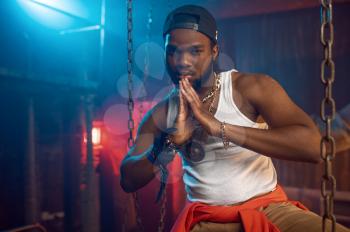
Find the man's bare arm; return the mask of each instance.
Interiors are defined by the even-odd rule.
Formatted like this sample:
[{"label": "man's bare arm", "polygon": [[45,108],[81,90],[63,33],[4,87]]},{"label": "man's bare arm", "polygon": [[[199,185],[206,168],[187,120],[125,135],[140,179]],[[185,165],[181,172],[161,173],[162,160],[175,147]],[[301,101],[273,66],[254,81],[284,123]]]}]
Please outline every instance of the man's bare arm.
[{"label": "man's bare arm", "polygon": [[292,101],[282,87],[270,77],[260,75],[258,76],[250,77],[251,79],[247,80],[248,88],[244,88],[244,95],[266,122],[269,126],[269,130],[265,130],[228,125],[225,131],[229,139],[236,143],[240,144],[244,147],[265,155],[280,159],[292,160],[296,161],[319,162],[320,152],[320,135],[315,125],[309,116]]},{"label": "man's bare arm", "polygon": [[164,103],[162,103],[153,110],[147,113],[139,128],[137,138],[136,136],[135,144],[130,150],[122,162],[120,169],[121,173],[121,179],[120,183],[125,192],[133,192],[144,186],[148,183],[154,178],[155,174],[158,170],[149,160],[148,157],[153,148],[155,139],[160,133],[163,126],[165,117],[164,108]]},{"label": "man's bare arm", "polygon": [[[264,130],[253,128],[226,124],[225,130],[225,134],[228,140],[241,146],[265,155],[276,158],[298,161],[319,162],[320,142],[320,135],[315,125],[307,114],[294,104],[280,85],[271,78],[264,76],[251,76],[250,78],[244,77],[240,87],[241,93],[264,119],[269,126],[269,130]],[[205,110],[198,96],[194,90],[185,79],[180,86],[183,93],[191,108],[196,119],[209,134],[219,137],[221,136],[220,122]]]}]

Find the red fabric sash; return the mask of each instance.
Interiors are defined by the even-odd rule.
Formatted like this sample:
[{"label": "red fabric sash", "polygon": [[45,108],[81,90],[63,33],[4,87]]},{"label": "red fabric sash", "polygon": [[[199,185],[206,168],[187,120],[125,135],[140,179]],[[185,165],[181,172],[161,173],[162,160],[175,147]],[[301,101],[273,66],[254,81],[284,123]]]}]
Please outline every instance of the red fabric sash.
[{"label": "red fabric sash", "polygon": [[257,209],[261,207],[265,207],[271,203],[278,202],[289,202],[302,209],[307,210],[307,208],[297,201],[288,201],[288,200],[286,195],[281,186],[277,185],[277,189],[272,192],[245,202],[243,204],[231,206],[214,206],[196,202],[187,204],[178,217],[171,231],[172,232],[188,232],[193,228],[195,224],[201,221],[206,221],[218,223],[240,223],[243,225],[245,232],[279,232],[279,229],[271,223],[265,215]]}]

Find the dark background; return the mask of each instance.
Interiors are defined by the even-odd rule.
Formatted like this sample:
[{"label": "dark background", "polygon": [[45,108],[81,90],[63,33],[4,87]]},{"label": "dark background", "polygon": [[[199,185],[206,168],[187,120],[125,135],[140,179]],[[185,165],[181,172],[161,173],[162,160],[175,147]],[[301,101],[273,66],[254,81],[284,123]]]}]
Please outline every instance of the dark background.
[{"label": "dark background", "polygon": [[[2,0],[0,6],[0,231],[39,222],[51,231],[137,231],[134,201],[130,194],[123,193],[119,186],[119,164],[127,149],[127,76],[126,1],[99,0],[71,1],[18,1]],[[171,85],[164,68],[162,30],[163,21],[170,10],[186,3],[195,3],[208,8],[217,20],[219,29],[220,65],[222,69],[235,68],[243,72],[265,73],[279,81],[293,100],[309,114],[318,115],[323,94],[323,87],[320,81],[320,65],[323,55],[320,39],[320,10],[318,1],[239,0],[235,1],[224,0],[162,1],[149,0],[133,2],[134,81],[135,115],[136,126],[140,119],[141,115],[163,96]],[[319,213],[323,210],[319,190],[323,164],[318,165],[274,160],[279,177],[279,181],[291,197],[302,201],[311,209]],[[341,109],[350,103],[348,66],[350,68],[350,1],[341,0],[334,3],[335,42],[332,55],[336,65],[336,80],[333,86],[337,109]],[[335,211],[339,222],[350,226],[350,160],[349,150],[337,155],[333,170],[337,179],[337,189]],[[152,202],[159,184],[157,180],[139,192],[141,210],[137,211],[147,231],[155,231],[159,220],[160,208]],[[175,181],[168,186],[165,226],[167,232],[184,202],[184,193],[181,181]],[[102,128],[102,145],[90,147],[84,138],[91,125]],[[76,32],[79,29],[103,24],[103,29]],[[101,9],[105,10],[105,21],[101,23]]]}]

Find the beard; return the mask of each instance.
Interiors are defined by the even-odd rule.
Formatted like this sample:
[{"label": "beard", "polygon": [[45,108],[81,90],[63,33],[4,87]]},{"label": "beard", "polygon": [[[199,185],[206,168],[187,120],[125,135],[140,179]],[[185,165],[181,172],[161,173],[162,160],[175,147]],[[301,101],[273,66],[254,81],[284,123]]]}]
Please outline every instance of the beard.
[{"label": "beard", "polygon": [[214,71],[214,61],[212,58],[207,68],[203,71],[198,79],[195,79],[192,85],[195,90],[198,90],[202,88],[203,87],[210,87],[211,85],[208,81],[212,75]]},{"label": "beard", "polygon": [[[194,89],[197,90],[203,87],[208,87],[212,86],[208,82],[214,71],[215,60],[214,60],[212,56],[210,62],[205,70],[201,71],[200,75],[193,80],[190,80],[191,83]],[[168,63],[166,63],[166,68],[169,75],[172,81],[175,85],[177,88],[179,85],[180,78],[179,80],[178,75],[171,67],[170,67]],[[191,72],[194,73],[196,72]]]}]

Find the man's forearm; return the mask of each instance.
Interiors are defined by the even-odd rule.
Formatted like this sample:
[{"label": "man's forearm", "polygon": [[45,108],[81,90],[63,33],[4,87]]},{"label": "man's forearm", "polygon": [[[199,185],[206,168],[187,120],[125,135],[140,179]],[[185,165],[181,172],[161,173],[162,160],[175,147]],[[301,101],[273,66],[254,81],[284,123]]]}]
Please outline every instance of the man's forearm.
[{"label": "man's forearm", "polygon": [[129,155],[124,159],[120,169],[121,171],[121,185],[125,192],[133,192],[144,186],[148,183],[154,178],[155,174],[159,169],[149,161],[147,157],[151,151],[149,150],[140,155],[136,155],[132,156]]},{"label": "man's forearm", "polygon": [[[315,163],[319,162],[320,152],[320,136],[317,131],[302,125],[287,126],[282,128],[277,128],[265,130],[226,124],[225,129],[225,135],[228,141],[232,142],[238,145],[270,157],[281,159],[298,161],[315,162]],[[221,131],[219,131],[218,136],[221,137]]]}]

